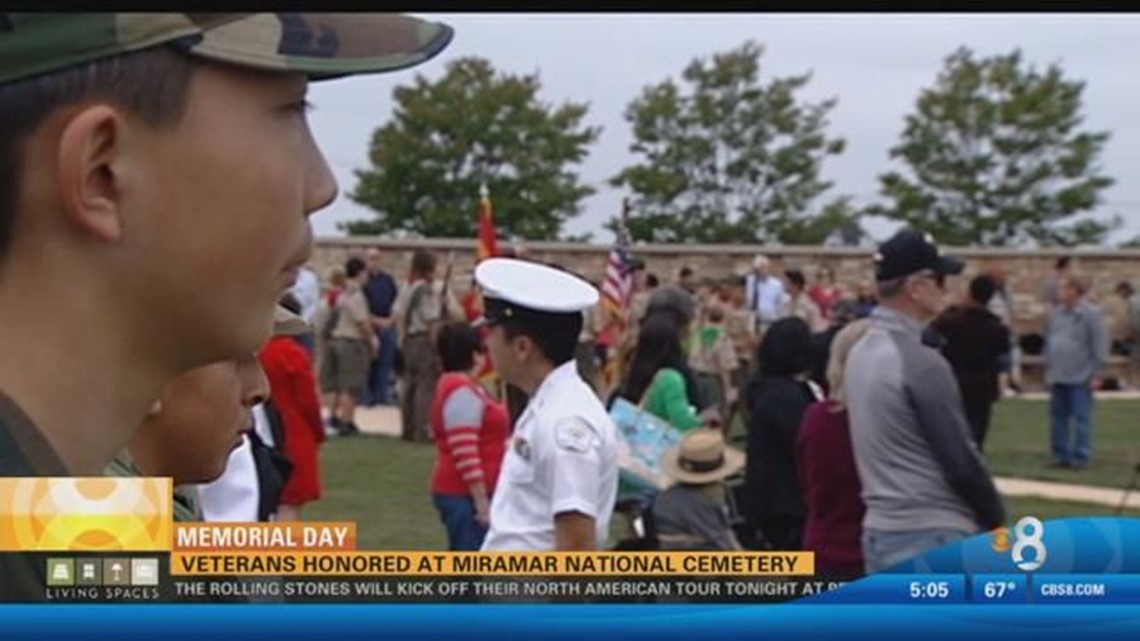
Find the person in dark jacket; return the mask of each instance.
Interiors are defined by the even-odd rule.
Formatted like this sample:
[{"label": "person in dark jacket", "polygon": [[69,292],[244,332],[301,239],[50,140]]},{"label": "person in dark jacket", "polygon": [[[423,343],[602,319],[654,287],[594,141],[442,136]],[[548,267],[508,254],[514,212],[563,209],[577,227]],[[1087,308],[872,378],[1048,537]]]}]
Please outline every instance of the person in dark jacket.
[{"label": "person in dark jacket", "polygon": [[822,388],[824,393],[828,394],[830,389],[827,371],[833,342],[835,337],[847,324],[858,318],[858,307],[854,300],[848,299],[840,299],[835,302],[828,311],[830,323],[828,328],[812,335],[812,357],[811,380]]},{"label": "person in dark jacket", "polygon": [[775,550],[801,550],[806,510],[798,479],[795,451],[798,430],[806,407],[819,399],[807,379],[811,364],[811,333],[807,323],[797,317],[779,319],[769,327],[757,351],[759,369],[749,385],[747,396],[750,412],[747,440],[745,480],[742,491],[747,534],[757,530],[764,546]]},{"label": "person in dark jacket", "polygon": [[990,423],[992,406],[1001,396],[999,378],[1011,354],[1011,334],[998,316],[989,311],[988,306],[997,289],[996,282],[990,276],[982,275],[974,278],[970,283],[968,297],[963,304],[950,307],[933,322],[932,327],[944,342],[941,350],[952,368],[962,396],[966,417],[979,452],[983,449],[983,443]]}]

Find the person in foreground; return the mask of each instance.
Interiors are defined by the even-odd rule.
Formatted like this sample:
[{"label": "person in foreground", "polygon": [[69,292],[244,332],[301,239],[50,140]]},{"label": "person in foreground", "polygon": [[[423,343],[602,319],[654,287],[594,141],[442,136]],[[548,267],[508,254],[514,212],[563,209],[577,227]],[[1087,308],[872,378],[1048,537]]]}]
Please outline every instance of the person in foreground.
[{"label": "person in foreground", "polygon": [[[231,456],[243,443],[243,435],[254,428],[254,420],[251,410],[269,397],[271,390],[269,380],[257,355],[252,354],[243,358],[211,364],[183,373],[168,385],[128,445],[106,468],[105,475],[115,477],[171,477],[175,486],[174,521],[202,521],[195,484],[211,483],[224,474]],[[274,337],[289,337],[300,334],[304,321],[281,307],[275,316]]]},{"label": "person in foreground", "polygon": [[490,527],[481,549],[485,551],[549,551],[596,550],[606,540],[618,489],[617,430],[594,391],[578,375],[574,354],[582,322],[581,311],[599,302],[597,288],[565,271],[518,259],[491,258],[480,262],[474,274],[484,293],[484,323],[491,327],[486,344],[502,380],[518,387],[531,398],[514,429],[491,506]]},{"label": "person in foreground", "polygon": [[878,572],[938,547],[1002,525],[1006,516],[1002,500],[974,442],[952,368],[937,350],[941,344],[923,329],[943,309],[944,277],[960,274],[964,266],[960,260],[941,255],[930,235],[904,228],[881,246],[875,258],[880,304],[871,314],[868,330],[852,349],[844,374],[853,448],[867,512],[864,520],[863,553],[867,573]]},{"label": "person in foreground", "polygon": [[[130,440],[165,386],[186,370],[250,354],[269,338],[276,301],[293,284],[313,245],[308,217],[334,200],[337,184],[307,125],[305,95],[309,80],[403,69],[436,56],[453,38],[450,27],[392,14],[158,13],[0,13],[0,328],[0,476],[96,476]],[[7,556],[0,560],[0,589],[22,585],[44,599],[42,570]]]},{"label": "person in foreground", "polygon": [[[185,370],[254,353],[269,338],[277,299],[292,286],[313,245],[309,216],[333,200],[337,184],[307,125],[305,97],[309,80],[408,67],[434,56],[452,39],[449,27],[391,14],[0,13],[0,302],[0,341],[6,357],[0,367],[0,475],[97,475],[130,439],[164,386]],[[84,335],[100,340],[56,340],[73,333],[75,318],[83,318]]]}]

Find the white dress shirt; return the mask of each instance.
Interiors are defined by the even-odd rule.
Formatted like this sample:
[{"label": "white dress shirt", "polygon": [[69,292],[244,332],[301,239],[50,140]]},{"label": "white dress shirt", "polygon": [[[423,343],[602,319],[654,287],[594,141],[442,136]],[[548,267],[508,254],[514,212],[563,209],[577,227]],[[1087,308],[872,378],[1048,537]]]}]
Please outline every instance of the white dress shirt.
[{"label": "white dress shirt", "polygon": [[297,299],[301,306],[300,316],[308,323],[312,324],[320,304],[320,284],[318,275],[310,268],[305,267],[300,270],[296,281],[290,291]]},{"label": "white dress shirt", "polygon": [[606,541],[618,487],[617,435],[616,428],[596,394],[579,376],[575,361],[570,361],[551,372],[537,390],[520,419],[510,442],[491,507],[490,528],[482,547],[483,551],[551,551],[555,549],[555,515],[568,512],[577,512],[594,518],[599,548]]},{"label": "white dress shirt", "polygon": [[[242,444],[230,454],[225,472],[213,482],[196,486],[199,496],[204,521],[239,522],[257,522],[260,495],[257,472],[249,437],[243,435]],[[256,433],[270,447],[274,442],[264,406],[260,404],[253,408]]]},{"label": "white dress shirt", "polygon": [[751,312],[761,321],[765,323],[771,323],[782,317],[783,306],[787,298],[784,286],[780,279],[770,275],[760,280],[754,272],[746,277],[746,297],[747,309]]}]

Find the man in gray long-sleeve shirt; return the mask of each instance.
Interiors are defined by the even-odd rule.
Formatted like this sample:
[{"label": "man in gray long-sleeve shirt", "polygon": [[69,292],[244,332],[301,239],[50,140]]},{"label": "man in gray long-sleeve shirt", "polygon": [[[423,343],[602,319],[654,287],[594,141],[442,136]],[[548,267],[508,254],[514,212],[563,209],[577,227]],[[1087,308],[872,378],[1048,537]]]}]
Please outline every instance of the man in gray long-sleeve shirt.
[{"label": "man in gray long-sleeve shirt", "polygon": [[[1108,360],[1109,340],[1103,317],[1096,306],[1084,299],[1086,287],[1080,277],[1066,276],[1059,281],[1058,292],[1059,303],[1048,321],[1045,352],[1046,380],[1050,387],[1051,442],[1054,467],[1080,469],[1088,465],[1091,454],[1091,441],[1093,402],[1093,390],[1097,384],[1097,374]],[[1071,424],[1075,424],[1076,439],[1073,445]]]},{"label": "man in gray long-sleeve shirt", "polygon": [[964,265],[957,259],[941,256],[929,235],[904,229],[882,245],[875,259],[880,305],[871,315],[868,331],[852,350],[845,371],[845,395],[851,426],[853,448],[865,506],[863,550],[867,573],[874,573],[920,555],[931,549],[1001,525],[1006,515],[1000,496],[970,434],[963,403],[951,368],[939,352],[937,338],[923,329],[943,308],[943,278],[960,273]]}]

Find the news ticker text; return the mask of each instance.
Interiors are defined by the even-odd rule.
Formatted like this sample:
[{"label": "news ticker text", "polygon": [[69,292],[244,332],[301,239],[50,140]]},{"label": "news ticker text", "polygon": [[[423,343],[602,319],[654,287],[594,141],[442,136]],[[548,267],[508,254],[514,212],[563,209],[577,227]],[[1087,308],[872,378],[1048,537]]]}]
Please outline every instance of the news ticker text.
[{"label": "news ticker text", "polygon": [[35,555],[45,573],[44,599],[50,602],[184,603],[203,602],[415,603],[500,603],[761,603],[806,602],[856,604],[1087,604],[1140,605],[1140,574],[878,574],[851,581],[848,577],[744,575],[543,575],[394,575],[186,576],[171,572],[173,555],[79,555],[68,557],[56,553]]}]

